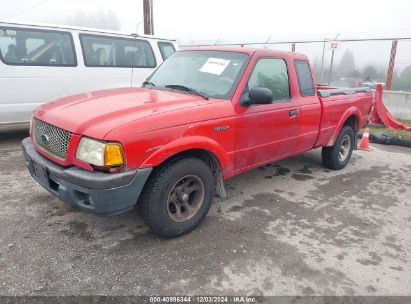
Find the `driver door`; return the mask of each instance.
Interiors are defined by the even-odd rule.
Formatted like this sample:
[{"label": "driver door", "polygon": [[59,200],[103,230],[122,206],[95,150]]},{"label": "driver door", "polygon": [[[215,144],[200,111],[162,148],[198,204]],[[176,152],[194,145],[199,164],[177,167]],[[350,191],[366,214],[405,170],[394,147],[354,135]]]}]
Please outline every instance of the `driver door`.
[{"label": "driver door", "polygon": [[244,169],[280,159],[292,154],[296,146],[298,134],[299,116],[299,109],[297,100],[293,99],[290,93],[290,88],[287,65],[286,61],[281,58],[261,58],[256,61],[253,71],[250,76],[243,95],[248,93],[249,89],[256,87],[264,87],[270,89],[273,93],[273,100],[271,104],[240,106],[236,130],[235,150],[236,151],[234,163],[235,171]]}]

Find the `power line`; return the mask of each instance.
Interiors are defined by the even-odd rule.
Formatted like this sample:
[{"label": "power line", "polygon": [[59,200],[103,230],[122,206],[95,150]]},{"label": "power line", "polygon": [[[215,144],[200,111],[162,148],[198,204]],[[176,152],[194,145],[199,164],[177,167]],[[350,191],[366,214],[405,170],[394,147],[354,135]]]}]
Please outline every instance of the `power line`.
[{"label": "power line", "polygon": [[5,19],[13,18],[17,16],[27,12],[43,4],[47,1],[49,0],[43,0],[25,9],[14,14],[10,15],[6,17],[2,17]]}]

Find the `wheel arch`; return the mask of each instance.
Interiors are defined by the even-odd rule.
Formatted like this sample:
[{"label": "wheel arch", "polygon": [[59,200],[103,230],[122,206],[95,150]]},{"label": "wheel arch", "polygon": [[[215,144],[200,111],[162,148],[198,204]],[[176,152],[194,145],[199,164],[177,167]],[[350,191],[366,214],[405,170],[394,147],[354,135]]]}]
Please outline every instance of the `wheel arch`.
[{"label": "wheel arch", "polygon": [[224,176],[232,169],[232,163],[225,150],[223,147],[213,140],[209,138],[198,136],[190,136],[181,138],[166,145],[157,150],[144,161],[140,167],[156,167],[162,165],[167,162],[174,161],[183,157],[195,157],[203,160],[212,169],[213,173],[217,173],[221,172]]},{"label": "wheel arch", "polygon": [[334,145],[337,138],[343,127],[348,125],[348,126],[352,127],[355,133],[358,132],[359,128],[359,122],[361,117],[361,113],[359,109],[355,107],[350,107],[344,114],[341,118],[334,132],[331,137],[326,146],[332,146]]},{"label": "wheel arch", "polygon": [[354,114],[350,116],[345,120],[345,121],[342,127],[341,128],[348,125],[349,126],[355,131],[353,132],[357,132],[359,127],[359,118]]}]

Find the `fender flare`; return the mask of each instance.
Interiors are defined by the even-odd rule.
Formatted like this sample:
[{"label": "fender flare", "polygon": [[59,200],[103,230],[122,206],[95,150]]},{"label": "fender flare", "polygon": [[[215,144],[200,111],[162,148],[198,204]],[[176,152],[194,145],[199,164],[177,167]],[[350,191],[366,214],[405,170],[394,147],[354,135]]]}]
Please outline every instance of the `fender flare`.
[{"label": "fender flare", "polygon": [[[355,116],[357,121],[357,125],[360,121],[362,116],[360,110],[356,107],[349,107],[345,112],[338,123],[336,128],[326,146],[333,146],[340,132],[348,118],[352,116]],[[355,127],[358,128],[358,125]]]},{"label": "fender flare", "polygon": [[230,171],[233,167],[232,162],[227,153],[225,149],[218,143],[212,139],[202,136],[187,136],[175,140],[167,144],[156,150],[141,164],[140,168],[150,167],[154,167],[159,165],[171,157],[180,153],[191,150],[203,150],[213,154],[218,161],[220,165],[223,175]]}]

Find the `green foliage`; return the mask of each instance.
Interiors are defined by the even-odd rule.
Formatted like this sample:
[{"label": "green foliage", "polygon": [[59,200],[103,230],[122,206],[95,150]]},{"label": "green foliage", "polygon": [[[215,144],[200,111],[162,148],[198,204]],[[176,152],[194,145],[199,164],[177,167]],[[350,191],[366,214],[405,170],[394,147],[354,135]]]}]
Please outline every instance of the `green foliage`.
[{"label": "green foliage", "polygon": [[391,90],[398,91],[411,91],[411,66],[407,66],[402,72],[399,76],[396,72],[393,76]]},{"label": "green foliage", "polygon": [[369,65],[365,66],[361,74],[361,77],[364,79],[368,77],[373,81],[376,82],[385,82],[386,74],[386,70],[385,72],[382,68],[374,66],[375,65],[367,64]]},{"label": "green foliage", "polygon": [[358,73],[356,69],[354,57],[353,53],[348,49],[347,49],[342,56],[336,70],[336,73],[338,77],[357,77],[355,76],[359,74]]},{"label": "green foliage", "polygon": [[[396,91],[411,91],[411,65],[405,68],[401,73],[402,74],[394,73],[393,76],[391,90]],[[361,74],[363,79],[368,77],[374,82],[386,82],[386,72],[387,71],[372,65],[367,65],[363,70]]]},{"label": "green foliage", "polygon": [[[380,135],[383,134],[388,136],[392,136],[400,138],[411,139],[411,132],[406,130],[392,130],[385,128],[377,128],[369,126],[368,126],[370,134],[376,135]],[[407,124],[410,125],[411,125],[411,124]]]},{"label": "green foliage", "polygon": [[411,65],[410,65],[406,67],[405,68],[402,72],[401,74],[401,78],[406,81],[411,81]]}]

